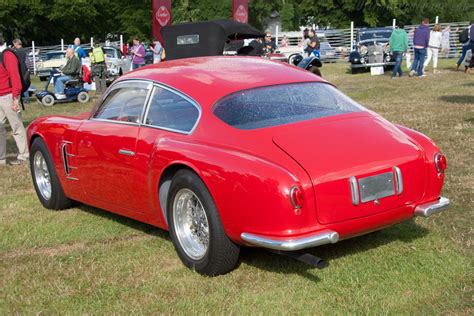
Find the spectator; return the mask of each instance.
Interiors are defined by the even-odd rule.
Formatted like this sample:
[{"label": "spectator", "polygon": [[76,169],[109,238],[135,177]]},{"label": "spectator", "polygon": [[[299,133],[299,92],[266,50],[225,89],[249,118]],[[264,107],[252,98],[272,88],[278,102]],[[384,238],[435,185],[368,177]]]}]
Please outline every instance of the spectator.
[{"label": "spectator", "polygon": [[303,35],[300,46],[301,46],[302,52],[304,54],[306,54],[307,47],[309,43],[309,29],[307,28],[306,27],[303,31]]},{"label": "spectator", "polygon": [[7,133],[6,135],[5,124],[7,119],[11,127],[18,151],[18,155],[16,160],[10,161],[10,165],[17,165],[27,160],[29,156],[27,143],[26,132],[20,114],[19,98],[22,88],[18,64],[18,60],[11,51],[5,51],[6,45],[2,35],[0,35],[0,51],[2,62],[0,62],[0,165],[6,165],[6,149],[7,151],[6,141]]},{"label": "spectator", "polygon": [[[459,28],[457,28],[456,33],[458,33],[458,38],[462,45],[462,49],[461,54],[457,62],[457,66],[456,70],[458,71],[460,66],[464,60],[466,56],[466,54],[470,49],[469,30],[469,25],[468,27],[462,30],[461,32]],[[465,37],[464,39],[462,35],[464,32]]]},{"label": "spectator", "polygon": [[280,47],[285,47],[289,46],[289,40],[287,36],[288,35],[284,35],[280,42]]},{"label": "spectator", "polygon": [[159,41],[157,40],[155,41],[154,41],[152,46],[150,46],[150,48],[153,53],[153,63],[158,63],[162,61],[165,57],[165,52],[163,47]]},{"label": "spectator", "polygon": [[106,77],[107,73],[106,56],[105,52],[102,46],[98,42],[97,41],[89,54],[91,65],[91,75],[94,80],[96,88],[96,92],[100,95],[104,93],[106,89]]},{"label": "spectator", "polygon": [[123,43],[121,48],[122,50],[123,55],[126,56],[127,56],[128,52],[128,43]]},{"label": "spectator", "polygon": [[417,73],[417,76],[420,78],[425,76],[423,72],[424,61],[427,47],[428,47],[430,35],[429,24],[429,19],[424,18],[421,25],[418,26],[415,31],[413,40],[414,44],[414,59],[411,72],[410,70],[410,77]]},{"label": "spectator", "polygon": [[82,64],[82,58],[84,58],[88,57],[87,54],[84,49],[80,46],[81,42],[79,38],[75,38],[74,43],[72,46],[73,49],[76,55],[79,59],[79,60]]},{"label": "spectator", "polygon": [[59,72],[62,75],[57,78],[54,86],[55,96],[58,99],[65,99],[66,95],[64,94],[65,84],[66,81],[77,78],[79,74],[81,69],[81,65],[79,59],[75,54],[75,50],[72,48],[68,48],[66,51],[66,58],[67,62]]},{"label": "spectator", "polygon": [[310,29],[308,33],[309,38],[308,45],[306,49],[308,56],[315,50],[318,51],[320,50],[320,42],[318,37],[313,29]]},{"label": "spectator", "polygon": [[408,36],[405,30],[403,25],[399,23],[397,27],[393,31],[390,38],[389,46],[395,60],[395,65],[393,69],[392,75],[392,79],[395,79],[398,73],[401,78],[403,76],[403,72],[401,66],[402,61],[403,57],[403,53],[408,50]]},{"label": "spectator", "polygon": [[268,30],[265,34],[264,43],[264,49],[266,52],[267,53],[273,53],[276,49],[277,48],[275,43],[272,39],[272,36],[270,32]]},{"label": "spectator", "polygon": [[471,56],[472,56],[470,62],[469,68],[472,69],[474,66],[474,20],[471,20],[470,22],[469,35],[470,40]]},{"label": "spectator", "polygon": [[145,62],[145,49],[143,45],[140,42],[138,37],[134,37],[133,40],[133,45],[130,50],[132,57],[132,69],[134,70],[144,66]]},{"label": "spectator", "polygon": [[450,26],[448,26],[442,30],[441,45],[441,50],[442,56],[443,58],[447,58],[449,57],[450,47],[450,38],[451,30]]},{"label": "spectator", "polygon": [[433,29],[430,33],[430,35],[428,47],[428,52],[427,57],[423,65],[423,73],[431,60],[432,56],[433,58],[433,73],[438,73],[437,67],[438,61],[439,48],[440,48],[442,39],[441,26],[438,24],[436,24]]},{"label": "spectator", "polygon": [[411,28],[409,32],[408,33],[408,42],[409,48],[406,54],[406,65],[409,70],[412,66],[411,57],[413,49],[413,40],[414,36],[415,28]]},{"label": "spectator", "polygon": [[263,56],[264,54],[264,47],[262,37],[261,39],[260,37],[255,39],[249,43],[249,46],[253,48],[253,50],[247,55],[258,56]]},{"label": "spectator", "polygon": [[[23,49],[22,42],[20,39],[15,39],[12,41],[13,45],[13,49],[16,53],[21,62],[23,62],[26,69],[27,61],[27,54],[25,50]],[[28,103],[29,101],[29,92],[28,90],[23,93],[22,98],[25,103]]]}]

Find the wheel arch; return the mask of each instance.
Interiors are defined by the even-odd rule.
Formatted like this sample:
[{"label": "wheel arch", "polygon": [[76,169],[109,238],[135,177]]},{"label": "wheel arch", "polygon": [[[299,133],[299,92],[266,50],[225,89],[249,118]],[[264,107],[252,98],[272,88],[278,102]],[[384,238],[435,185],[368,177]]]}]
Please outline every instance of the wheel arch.
[{"label": "wheel arch", "polygon": [[174,162],[166,167],[161,174],[158,183],[158,197],[159,205],[161,209],[162,215],[165,221],[166,225],[168,225],[167,212],[167,208],[170,188],[172,180],[174,176],[178,171],[183,170],[188,170],[194,173],[205,183],[204,180],[199,173],[192,167],[182,162]]}]

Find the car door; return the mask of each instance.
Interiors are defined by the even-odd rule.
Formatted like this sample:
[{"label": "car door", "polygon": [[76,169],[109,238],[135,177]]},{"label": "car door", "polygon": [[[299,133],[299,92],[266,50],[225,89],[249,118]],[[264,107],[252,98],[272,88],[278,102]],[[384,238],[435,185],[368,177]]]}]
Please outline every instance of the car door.
[{"label": "car door", "polygon": [[136,180],[134,176],[135,152],[137,139],[146,103],[151,92],[152,84],[144,81],[123,81],[114,86],[89,120],[85,121],[78,130],[76,138],[77,150],[77,165],[80,176],[83,191],[86,197],[108,203],[126,210],[136,211]]},{"label": "car door", "polygon": [[183,157],[187,154],[168,144],[176,142],[189,141],[190,136],[197,125],[201,114],[201,110],[197,102],[176,90],[156,84],[151,94],[143,124],[140,129],[136,150],[137,155],[136,166],[138,204],[140,208],[145,210],[156,211],[155,205],[160,204],[161,208],[166,204],[166,196],[159,192],[159,200],[157,203],[158,195],[156,194],[159,180],[162,170],[170,164],[173,160],[171,152]]}]

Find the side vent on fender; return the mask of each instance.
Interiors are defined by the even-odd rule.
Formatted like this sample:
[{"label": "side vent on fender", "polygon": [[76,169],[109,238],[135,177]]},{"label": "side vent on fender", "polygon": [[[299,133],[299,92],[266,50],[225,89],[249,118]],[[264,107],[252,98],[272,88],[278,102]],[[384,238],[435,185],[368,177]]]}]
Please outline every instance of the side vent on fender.
[{"label": "side vent on fender", "polygon": [[78,168],[71,165],[71,158],[75,158],[75,155],[70,153],[70,148],[72,144],[72,143],[67,141],[63,141],[61,147],[61,156],[63,163],[64,171],[68,180],[79,180],[73,176],[74,172],[74,171]]}]

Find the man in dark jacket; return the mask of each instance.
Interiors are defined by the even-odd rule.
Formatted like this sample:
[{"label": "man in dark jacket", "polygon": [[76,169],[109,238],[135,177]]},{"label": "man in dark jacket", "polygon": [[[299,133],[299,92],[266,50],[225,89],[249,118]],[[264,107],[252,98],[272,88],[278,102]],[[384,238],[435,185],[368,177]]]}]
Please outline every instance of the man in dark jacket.
[{"label": "man in dark jacket", "polygon": [[416,72],[418,77],[424,77],[423,70],[423,66],[427,48],[428,46],[430,36],[429,21],[427,18],[424,18],[421,25],[415,30],[413,42],[414,48],[414,59],[412,69],[409,76],[413,76]]},{"label": "man in dark jacket", "polygon": [[69,47],[66,51],[66,56],[67,62],[65,66],[60,70],[61,76],[57,78],[54,88],[55,94],[56,99],[62,99],[66,98],[65,93],[64,95],[65,83],[67,81],[75,78],[79,75],[81,68],[81,64],[78,57],[75,54],[75,50]]}]

